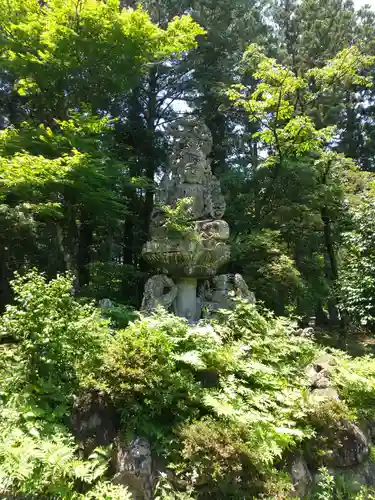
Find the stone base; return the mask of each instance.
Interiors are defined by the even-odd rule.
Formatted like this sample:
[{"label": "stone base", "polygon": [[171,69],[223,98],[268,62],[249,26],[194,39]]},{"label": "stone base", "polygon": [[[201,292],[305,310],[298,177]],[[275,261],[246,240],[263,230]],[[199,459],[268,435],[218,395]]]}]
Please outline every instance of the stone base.
[{"label": "stone base", "polygon": [[178,290],[177,296],[175,302],[175,312],[177,316],[186,318],[190,324],[199,319],[200,311],[197,311],[197,278],[181,278],[177,284]]}]

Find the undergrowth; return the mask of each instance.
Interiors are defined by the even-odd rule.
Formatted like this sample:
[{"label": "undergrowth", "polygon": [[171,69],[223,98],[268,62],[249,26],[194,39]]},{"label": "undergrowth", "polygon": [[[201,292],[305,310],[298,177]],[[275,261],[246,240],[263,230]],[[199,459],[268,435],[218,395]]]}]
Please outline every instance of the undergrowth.
[{"label": "undergrowth", "polygon": [[148,437],[155,454],[163,458],[170,472],[160,478],[155,494],[158,499],[237,499],[262,498],[287,499],[294,493],[287,467],[288,457],[315,439],[323,423],[374,418],[375,404],[375,363],[371,356],[353,359],[339,350],[331,350],[330,358],[335,359],[330,376],[340,394],[340,401],[323,404],[312,399],[306,368],[327,351],[309,337],[298,334],[296,325],[239,300],[234,311],[223,311],[216,319],[189,326],[181,319],[160,310],[154,315],[135,320],[123,329],[114,329],[93,305],[80,303],[72,294],[72,279],[68,276],[60,276],[50,282],[33,272],[14,281],[15,303],[9,307],[0,320],[1,338],[8,343],[1,344],[0,387],[0,494],[53,498],[120,499],[132,498],[126,490],[109,482],[108,467],[111,452],[99,448],[85,461],[77,456],[78,446],[68,428],[74,397],[85,390],[99,390],[110,398],[120,414],[123,435]]}]

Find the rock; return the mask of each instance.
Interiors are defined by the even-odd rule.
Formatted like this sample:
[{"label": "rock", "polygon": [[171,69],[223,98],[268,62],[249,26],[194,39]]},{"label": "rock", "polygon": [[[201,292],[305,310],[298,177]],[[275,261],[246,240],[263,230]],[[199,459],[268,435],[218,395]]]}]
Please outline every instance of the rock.
[{"label": "rock", "polygon": [[309,382],[310,387],[311,386],[315,378],[318,374],[313,365],[308,365],[305,369],[305,375],[307,378]]},{"label": "rock", "polygon": [[360,464],[368,457],[370,449],[368,439],[359,427],[352,423],[348,423],[346,429],[343,429],[338,435],[338,442],[341,443],[341,450],[337,447],[337,462],[341,464],[344,467],[348,467],[353,465]]},{"label": "rock", "polygon": [[314,334],[314,330],[312,327],[308,327],[306,328],[299,328],[296,332],[296,334],[302,337],[311,338]]},{"label": "rock", "polygon": [[317,372],[319,372],[323,370],[327,370],[328,371],[332,369],[332,367],[336,365],[337,363],[333,356],[329,355],[328,353],[324,353],[317,359],[313,363],[315,368]]},{"label": "rock", "polygon": [[306,462],[302,456],[298,456],[293,462],[291,466],[291,474],[295,492],[299,498],[304,498],[308,493],[311,487],[313,481],[312,476]]},{"label": "rock", "polygon": [[313,388],[322,389],[326,389],[333,386],[329,378],[329,374],[328,374],[327,370],[323,370],[319,372],[311,379],[311,385]]},{"label": "rock", "polygon": [[83,392],[74,402],[70,425],[73,434],[77,440],[83,444],[84,455],[87,456],[98,446],[106,446],[113,442],[118,433],[119,423],[119,419],[115,408],[107,395],[95,390]]},{"label": "rock", "polygon": [[372,440],[374,440],[375,436],[375,421],[372,420],[367,423],[368,427],[368,430],[370,434]]},{"label": "rock", "polygon": [[113,304],[111,300],[107,298],[104,298],[99,301],[99,306],[103,309],[108,309],[113,307]]},{"label": "rock", "polygon": [[127,487],[133,496],[134,500],[148,500],[153,497],[154,481],[152,469],[152,460],[150,443],[146,439],[136,438],[128,445],[118,443],[114,463],[116,473],[113,479],[114,484],[120,484]]},{"label": "rock", "polygon": [[[360,492],[363,487],[366,487],[371,489],[375,487],[375,463],[370,460],[364,461],[364,463],[349,469],[330,469],[329,474],[335,477],[341,484],[345,484],[346,488],[345,492],[348,498],[354,498]],[[321,478],[321,474],[317,473],[314,477],[314,484],[317,484]]]},{"label": "rock", "polygon": [[351,481],[358,483],[362,486],[363,485],[370,487],[375,487],[375,464],[372,460],[368,460],[359,466],[355,468],[350,470]]},{"label": "rock", "polygon": [[317,388],[312,391],[311,396],[314,401],[317,401],[330,399],[339,400],[339,395],[336,389],[332,387],[327,387],[329,388]]},{"label": "rock", "polygon": [[340,421],[333,427],[322,428],[319,434],[317,446],[319,453],[318,459],[321,465],[333,468],[347,468],[359,465],[369,456],[369,440],[357,425],[351,422],[345,421]]}]

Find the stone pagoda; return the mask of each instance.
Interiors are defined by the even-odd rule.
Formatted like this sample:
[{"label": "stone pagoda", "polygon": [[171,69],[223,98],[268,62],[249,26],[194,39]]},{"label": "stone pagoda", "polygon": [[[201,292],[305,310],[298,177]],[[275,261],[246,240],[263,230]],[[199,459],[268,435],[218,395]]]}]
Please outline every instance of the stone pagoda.
[{"label": "stone pagoda", "polygon": [[[143,258],[158,272],[146,282],[142,308],[143,312],[151,312],[160,305],[192,323],[220,308],[227,308],[231,306],[230,292],[234,291],[236,295],[254,301],[253,295],[240,275],[217,275],[217,271],[228,262],[230,257],[229,238],[229,225],[222,219],[225,209],[225,203],[218,180],[212,173],[209,157],[212,147],[212,139],[208,128],[194,118],[175,120],[168,130],[168,134],[172,139],[172,150],[169,167],[161,180],[151,221],[150,238],[142,250]],[[176,232],[169,228],[166,207],[183,210],[185,229]]]}]

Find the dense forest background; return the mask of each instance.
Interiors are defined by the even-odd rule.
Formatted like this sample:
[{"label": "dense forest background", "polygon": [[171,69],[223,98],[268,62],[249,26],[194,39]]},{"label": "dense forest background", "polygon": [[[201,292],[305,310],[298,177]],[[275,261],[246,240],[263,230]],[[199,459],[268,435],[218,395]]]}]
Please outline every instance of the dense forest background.
[{"label": "dense forest background", "polygon": [[[356,10],[351,0],[168,0],[136,2],[112,0],[0,0],[0,497],[10,499],[113,500],[149,499],[162,500],[292,500],[370,500],[375,498],[375,371],[374,352],[375,302],[375,12],[368,7]],[[160,308],[150,314],[139,313],[144,284],[153,271],[142,258],[159,182],[168,168],[171,140],[167,126],[186,114],[204,120],[214,139],[210,162],[226,200],[225,218],[231,229],[231,260],[222,273],[241,273],[257,298],[256,305],[242,297],[233,297],[232,307],[192,325]],[[163,207],[168,228],[185,231],[190,221],[183,201],[175,207]]]},{"label": "dense forest background", "polygon": [[[0,134],[1,201],[0,208],[0,309],[12,299],[9,284],[14,272],[35,266],[50,277],[67,270],[76,274],[75,293],[98,299],[105,297],[138,309],[149,270],[140,255],[147,237],[155,189],[168,160],[168,140],[164,126],[180,115],[192,113],[204,120],[213,134],[212,169],[221,182],[227,205],[225,217],[231,228],[232,258],[227,270],[242,273],[259,300],[278,314],[293,314],[305,319],[315,315],[318,324],[335,326],[355,322],[370,325],[374,312],[373,197],[375,88],[372,84],[375,65],[362,57],[375,55],[374,12],[366,7],[356,11],[351,0],[253,1],[248,0],[145,1],[142,6],[162,29],[177,15],[188,14],[202,27],[189,34],[185,23],[185,47],[172,47],[178,26],[166,35],[171,39],[156,42],[143,26],[130,41],[120,39],[120,16],[90,2],[54,2],[56,12],[47,21],[37,2],[3,2],[1,15]],[[282,147],[264,135],[266,117],[232,101],[228,91],[232,85],[243,84],[248,97],[266,80],[256,77],[256,67],[242,58],[250,43],[259,46],[265,56],[288,68],[296,78],[305,78],[312,98],[303,97],[297,88],[290,96],[294,118],[309,118],[317,133],[335,125],[335,130],[317,152],[310,136],[295,132]],[[310,71],[322,68],[341,51],[356,47],[357,52],[348,56],[364,78],[346,79],[345,73],[322,89]],[[271,134],[289,121],[273,108]],[[288,93],[285,81],[273,85],[283,101]],[[121,8],[135,7],[134,2],[122,1]],[[328,152],[340,153],[331,160]]]}]

